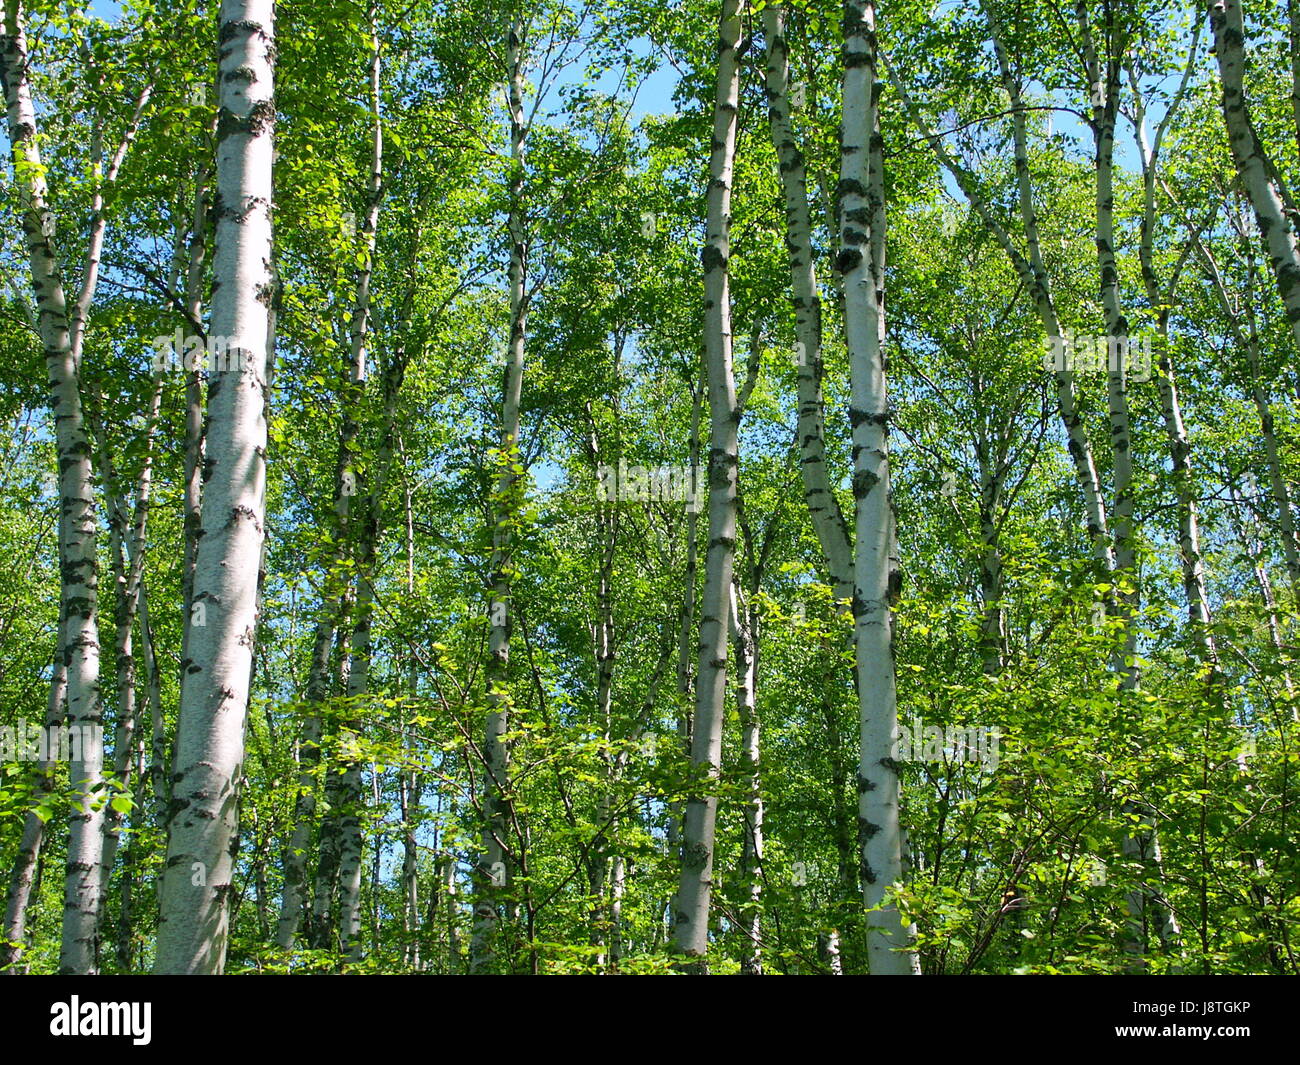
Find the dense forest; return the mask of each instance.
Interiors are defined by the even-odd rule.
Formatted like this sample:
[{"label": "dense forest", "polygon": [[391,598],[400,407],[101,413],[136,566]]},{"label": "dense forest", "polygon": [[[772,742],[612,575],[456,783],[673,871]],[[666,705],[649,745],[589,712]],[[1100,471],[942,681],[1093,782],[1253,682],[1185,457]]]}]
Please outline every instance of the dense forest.
[{"label": "dense forest", "polygon": [[1300,868],[1291,813],[1300,796],[1300,0],[788,0],[1,0],[0,71],[7,113],[0,222],[0,861],[5,895],[0,971],[12,974],[1300,974]]}]

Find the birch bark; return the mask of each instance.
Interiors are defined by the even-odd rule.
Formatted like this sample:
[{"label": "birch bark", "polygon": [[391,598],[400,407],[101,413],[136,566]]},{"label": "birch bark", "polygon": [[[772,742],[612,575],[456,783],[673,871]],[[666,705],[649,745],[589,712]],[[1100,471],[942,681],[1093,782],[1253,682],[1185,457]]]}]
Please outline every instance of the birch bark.
[{"label": "birch bark", "polygon": [[[1107,399],[1112,464],[1114,560],[1119,585],[1115,598],[1118,612],[1124,624],[1123,641],[1113,664],[1123,690],[1136,690],[1138,683],[1136,614],[1141,604],[1136,567],[1136,531],[1134,525],[1133,466],[1130,410],[1126,368],[1117,355],[1127,343],[1129,324],[1121,303],[1115,249],[1114,200],[1114,142],[1119,103],[1120,60],[1108,50],[1103,56],[1096,47],[1085,0],[1076,0],[1076,16],[1090,98],[1095,155],[1095,241],[1101,302],[1109,351],[1117,354],[1107,362]],[[1105,27],[1105,41],[1118,38],[1112,49],[1122,55],[1128,35],[1109,25]]]},{"label": "birch bark", "polygon": [[738,580],[732,584],[731,609],[736,660],[737,706],[741,727],[741,780],[745,793],[743,816],[742,870],[745,883],[741,923],[748,940],[740,971],[746,975],[762,975],[762,865],[764,854],[763,824],[765,811],[761,788],[761,725],[757,704],[757,636],[758,614],[740,588]]},{"label": "birch bark", "polygon": [[[184,540],[182,568],[182,590],[183,618],[189,619],[193,608],[193,586],[198,540],[202,524],[202,470],[204,446],[203,403],[204,395],[202,370],[198,366],[187,369],[185,391],[184,513]],[[190,330],[198,331],[202,312],[202,284],[206,264],[211,216],[208,199],[211,193],[212,169],[210,165],[199,170],[196,175],[188,254],[184,311]],[[189,624],[183,628],[181,660],[187,660]]]},{"label": "birch bark", "polygon": [[839,252],[836,265],[844,281],[846,338],[850,363],[855,536],[853,609],[860,724],[859,797],[859,838],[864,901],[870,914],[868,961],[872,975],[919,975],[919,961],[911,943],[913,932],[886,893],[902,876],[902,829],[899,813],[900,786],[896,760],[898,732],[891,610],[902,580],[897,558],[889,458],[884,336],[885,206],[878,110],[876,14],[874,0],[846,0],[844,22]]},{"label": "birch bark", "polygon": [[1244,87],[1245,63],[1245,37],[1241,0],[1209,0],[1208,11],[1222,87],[1222,109],[1234,163],[1255,213],[1261,238],[1294,336],[1300,345],[1300,248],[1297,243],[1294,221],[1285,211],[1284,194],[1273,166],[1255,129]]},{"label": "birch bark", "polygon": [[1179,499],[1179,537],[1184,589],[1188,604],[1188,617],[1207,662],[1217,661],[1217,650],[1208,627],[1211,617],[1203,563],[1190,438],[1185,425],[1173,364],[1169,352],[1169,315],[1181,272],[1200,236],[1186,244],[1167,282],[1162,286],[1155,269],[1153,241],[1157,219],[1157,170],[1164,134],[1179,106],[1194,67],[1200,31],[1199,25],[1193,34],[1188,63],[1181,81],[1149,144],[1145,128],[1145,105],[1137,79],[1130,70],[1135,102],[1134,122],[1143,178],[1143,212],[1139,238],[1139,258],[1144,287],[1157,321],[1162,351],[1156,380],[1169,446],[1176,491]]},{"label": "birch bark", "polygon": [[687,957],[686,970],[699,974],[707,972],[708,927],[713,879],[714,845],[728,651],[729,598],[734,566],[738,461],[738,407],[733,369],[729,277],[729,230],[740,77],[737,53],[744,0],[723,0],[720,15],[705,245],[702,252],[705,298],[704,328],[710,423],[709,484],[709,539],[706,556],[706,575],[700,615],[700,635],[691,746],[693,778],[684,816],[681,870],[676,905],[674,940],[677,950]]},{"label": "birch bark", "polygon": [[1288,22],[1288,46],[1292,84],[1290,98],[1293,122],[1293,132],[1298,150],[1300,147],[1300,0],[1287,0]]},{"label": "birch bark", "polygon": [[223,0],[220,11],[220,111],[217,156],[212,333],[228,338],[236,356],[210,374],[206,485],[194,582],[194,604],[205,606],[202,626],[188,619],[191,629],[178,727],[167,857],[162,883],[156,973],[217,974],[224,970],[228,931],[228,898],[232,884],[245,728],[253,660],[259,566],[264,534],[267,340],[274,289],[272,270],[272,179],[274,22],[272,0]]},{"label": "birch bark", "polygon": [[37,137],[23,5],[16,0],[4,0],[0,61],[15,179],[20,199],[23,231],[38,315],[38,329],[44,350],[59,469],[59,557],[61,577],[59,639],[64,668],[56,672],[55,687],[65,678],[68,723],[86,737],[69,764],[70,780],[78,799],[71,821],[66,870],[60,972],[82,974],[97,972],[97,938],[102,866],[102,809],[96,809],[92,792],[102,779],[103,753],[99,676],[97,526],[91,446],[85,422],[79,382],[79,339],[69,320],[69,308],[55,244],[55,228]]},{"label": "birch bark", "polygon": [[786,219],[785,234],[796,334],[798,425],[801,475],[805,500],[831,580],[837,604],[851,602],[853,587],[852,548],[843,514],[830,484],[825,454],[821,301],[816,277],[806,168],[793,128],[789,87],[789,62],[783,5],[774,3],[763,8],[764,34],[767,41],[766,84],[771,138],[778,155]]},{"label": "birch bark", "polygon": [[[604,971],[608,961],[607,946],[613,919],[612,904],[606,892],[610,863],[611,841],[616,834],[612,816],[613,791],[616,785],[619,761],[610,748],[613,735],[613,684],[616,652],[613,595],[613,569],[618,538],[619,512],[616,500],[597,503],[596,528],[601,552],[597,574],[596,617],[593,628],[596,675],[596,719],[601,725],[603,744],[601,756],[606,782],[597,806],[597,834],[590,846],[589,878],[593,907],[590,943],[597,951],[594,960],[597,971]],[[594,431],[590,447],[593,461],[598,465],[602,455]],[[617,372],[620,344],[615,347],[615,366]]]}]

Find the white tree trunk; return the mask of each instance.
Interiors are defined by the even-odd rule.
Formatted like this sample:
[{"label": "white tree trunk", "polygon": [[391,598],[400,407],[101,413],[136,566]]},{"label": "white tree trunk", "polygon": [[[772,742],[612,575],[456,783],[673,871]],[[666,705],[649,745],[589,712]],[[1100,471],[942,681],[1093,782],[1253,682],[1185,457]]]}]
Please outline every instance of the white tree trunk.
[{"label": "white tree trunk", "polygon": [[842,975],[843,970],[842,965],[839,935],[834,929],[829,932],[819,935],[817,941],[818,953],[826,967],[828,975]]},{"label": "white tree trunk", "polygon": [[[1002,46],[1000,27],[991,9],[986,7],[1002,80],[1013,108],[1012,118],[1014,154],[1019,206],[1028,250],[1028,270],[1020,269],[1020,274],[1027,282],[1034,304],[1048,337],[1061,336],[1061,329],[1052,295],[1050,281],[1042,256],[1030,169],[1026,127],[1020,83],[1013,74]],[[1059,412],[1067,434],[1068,446],[1084,498],[1087,526],[1096,557],[1110,571],[1116,562],[1111,551],[1105,505],[1093,455],[1077,400],[1072,372],[1055,373]],[[999,238],[1017,266],[1018,257],[1008,239]]]},{"label": "white tree trunk", "polygon": [[740,75],[736,48],[741,32],[742,0],[723,0],[720,17],[706,238],[702,254],[705,296],[705,343],[710,421],[709,486],[709,536],[700,620],[700,634],[691,751],[693,778],[684,816],[680,881],[676,903],[674,938],[676,949],[687,956],[690,971],[704,973],[713,875],[714,847],[727,669],[729,605],[736,539],[736,501],[738,466],[738,407],[733,369],[729,275],[730,204],[734,164]]},{"label": "white tree trunk", "polygon": [[233,366],[216,367],[210,375],[206,482],[202,508],[203,525],[194,577],[194,606],[204,608],[201,626],[192,618],[185,677],[182,688],[166,866],[162,880],[156,973],[216,974],[224,969],[228,932],[228,900],[234,872],[233,858],[256,625],[258,576],[264,532],[267,340],[273,290],[271,225],[274,37],[272,0],[223,0],[220,15],[220,96],[212,334],[226,337],[238,353]]},{"label": "white tree trunk", "polygon": [[744,836],[742,847],[742,864],[745,898],[740,921],[747,940],[740,970],[745,975],[762,975],[762,865],[764,857],[763,825],[765,808],[761,790],[761,725],[757,704],[758,613],[739,590],[739,582],[734,582],[732,589],[733,640],[736,653],[736,669],[737,707],[741,725],[741,778],[746,794],[743,812]]},{"label": "white tree trunk", "polygon": [[[1252,498],[1244,498],[1235,481],[1229,481],[1228,486],[1234,519],[1234,528],[1252,565],[1256,581],[1261,593],[1261,599],[1268,612],[1268,623],[1271,643],[1279,655],[1283,654],[1284,646],[1281,622],[1277,610],[1277,603],[1269,573],[1262,535],[1254,511],[1255,506],[1254,493],[1252,484]],[[1283,684],[1289,696],[1294,690],[1294,683],[1289,670],[1283,670],[1282,675]],[[1292,709],[1292,720],[1300,719],[1300,712]]]},{"label": "white tree trunk", "polygon": [[[1109,351],[1118,351],[1128,338],[1129,325],[1121,304],[1115,248],[1113,163],[1115,130],[1119,104],[1119,61],[1109,55],[1098,55],[1084,5],[1076,7],[1090,92],[1095,152],[1095,238],[1100,292]],[[1136,613],[1141,605],[1136,566],[1136,532],[1134,524],[1133,461],[1126,368],[1118,356],[1107,366],[1107,406],[1109,418],[1114,504],[1112,511],[1115,567],[1123,584],[1115,596],[1118,613],[1124,622],[1123,642],[1115,655],[1114,668],[1125,691],[1138,688]]]},{"label": "white tree trunk", "polygon": [[[420,777],[414,769],[401,769],[399,773],[399,800],[402,823],[403,860],[401,879],[403,903],[403,931],[404,935],[403,964],[406,969],[419,971],[422,967],[419,937],[420,931],[418,858],[415,815],[421,801],[422,789]],[[414,746],[407,730],[403,730],[403,746],[408,758],[414,759]]]},{"label": "white tree trunk", "polygon": [[[682,754],[689,758],[691,746],[691,705],[694,679],[692,665],[697,600],[699,516],[697,506],[685,518],[687,541],[683,568],[681,605],[678,614],[676,676],[677,711],[676,716],[677,734]],[[700,476],[700,419],[705,387],[694,386],[688,444],[688,458],[691,484],[698,497],[703,488]],[[684,804],[679,798],[669,803],[669,816],[665,836],[666,852],[677,856],[680,852],[682,826],[684,822]],[[667,906],[670,924],[675,921],[677,907],[675,891]]]},{"label": "white tree trunk", "polygon": [[96,512],[91,450],[80,395],[77,339],[70,327],[67,300],[54,243],[54,221],[36,137],[36,119],[28,73],[29,61],[22,6],[15,0],[5,0],[0,48],[9,137],[22,210],[22,221],[47,370],[59,468],[59,556],[61,575],[60,634],[58,643],[65,661],[67,722],[85,738],[69,765],[70,780],[77,797],[71,825],[67,859],[60,972],[81,974],[97,972],[97,934],[102,868],[102,808],[96,811],[91,792],[102,780],[103,752],[99,679],[100,651],[97,628]]},{"label": "white tree trunk", "polygon": [[1292,85],[1290,98],[1293,122],[1293,132],[1298,149],[1300,149],[1300,0],[1287,0],[1288,16],[1288,38]]},{"label": "white tree trunk", "polygon": [[[292,949],[299,926],[306,898],[306,878],[307,856],[315,825],[316,803],[316,785],[315,768],[319,765],[321,752],[322,720],[319,714],[312,712],[306,717],[298,750],[299,771],[294,811],[294,825],[284,857],[284,885],[275,941],[281,949]],[[320,617],[316,625],[305,700],[310,706],[318,705],[325,697],[330,655],[336,623],[333,613]],[[323,610],[331,608],[328,598]]]},{"label": "white tree trunk", "polygon": [[[597,971],[604,971],[608,963],[607,947],[612,916],[606,888],[610,865],[611,844],[616,835],[616,824],[612,814],[613,796],[620,767],[619,759],[610,752],[609,745],[613,736],[613,688],[616,637],[613,604],[613,569],[618,537],[619,512],[616,500],[598,504],[597,531],[601,550],[596,589],[596,619],[593,627],[596,674],[596,719],[600,724],[604,746],[600,755],[605,774],[605,784],[597,808],[597,833],[590,846],[589,879],[593,902],[590,944],[597,949],[593,962]],[[593,441],[592,456],[598,462],[600,458],[598,447]]]},{"label": "white tree trunk", "polygon": [[892,492],[888,453],[888,419],[884,357],[884,206],[877,104],[875,7],[872,0],[848,0],[845,6],[839,253],[836,264],[844,280],[846,337],[850,363],[853,488],[855,500],[855,589],[853,608],[860,717],[859,822],[864,898],[869,914],[868,962],[873,975],[908,975],[920,972],[911,940],[913,932],[885,892],[902,878],[899,776],[895,759],[898,730],[891,611],[902,578],[896,556]]},{"label": "white tree trunk", "polygon": [[[202,476],[204,445],[203,405],[204,393],[202,369],[196,366],[186,372],[185,403],[184,495],[182,585],[183,618],[188,619],[192,613],[194,569],[201,526]],[[186,275],[185,315],[188,329],[198,334],[202,309],[202,285],[208,251],[208,232],[211,222],[208,200],[213,174],[211,166],[205,166],[196,172],[193,210],[191,218]],[[181,659],[187,660],[189,625],[183,627]]]},{"label": "white tree trunk", "polygon": [[1255,130],[1244,88],[1245,63],[1243,14],[1240,0],[1210,0],[1208,10],[1222,86],[1222,107],[1231,151],[1238,174],[1254,209],[1265,249],[1296,341],[1300,345],[1300,253],[1294,228],[1284,209],[1283,193],[1274,168]]},{"label": "white tree trunk", "polygon": [[[24,972],[22,958],[26,937],[26,919],[38,861],[45,836],[45,821],[36,811],[45,803],[55,787],[54,773],[56,762],[51,756],[36,765],[35,806],[26,813],[7,893],[3,941],[0,945],[0,974],[19,975]],[[63,725],[66,706],[66,665],[60,649],[56,649],[52,681],[44,724],[47,731]]]},{"label": "white tree trunk", "polygon": [[830,483],[825,454],[821,304],[813,258],[812,231],[805,164],[795,136],[790,111],[788,47],[785,36],[785,17],[782,5],[773,2],[763,9],[764,32],[767,43],[766,85],[771,139],[777,152],[786,214],[785,234],[796,332],[796,363],[800,468],[806,505],[824,557],[837,603],[846,605],[851,601],[853,586],[852,550],[844,517]]},{"label": "white tree trunk", "polygon": [[1155,310],[1162,348],[1157,384],[1179,502],[1179,536],[1184,588],[1188,604],[1188,617],[1206,662],[1217,662],[1217,649],[1208,627],[1211,617],[1203,563],[1190,438],[1185,425],[1168,342],[1168,306],[1172,305],[1179,276],[1199,238],[1186,244],[1167,283],[1162,287],[1155,270],[1153,241],[1157,219],[1156,189],[1159,154],[1164,134],[1181,101],[1195,63],[1200,27],[1194,33],[1185,74],[1150,143],[1145,132],[1145,108],[1136,76],[1129,71],[1134,90],[1136,135],[1143,176],[1143,212],[1139,242],[1139,258],[1144,286],[1150,306]]},{"label": "white tree trunk", "polygon": [[[1138,636],[1136,617],[1140,604],[1136,558],[1136,533],[1133,516],[1133,465],[1126,369],[1118,354],[1130,331],[1121,303],[1115,248],[1113,160],[1115,129],[1119,108],[1121,57],[1129,37],[1121,31],[1105,34],[1103,52],[1098,52],[1085,4],[1076,4],[1076,17],[1090,98],[1095,151],[1095,239],[1102,305],[1109,351],[1117,354],[1107,368],[1107,400],[1110,428],[1114,498],[1114,558],[1119,584],[1115,597],[1116,613],[1124,624],[1123,639],[1111,661],[1122,691],[1137,691],[1140,679],[1136,659]],[[1129,922],[1126,949],[1135,956],[1146,952],[1146,925],[1156,923],[1165,942],[1173,933],[1171,912],[1159,903],[1160,851],[1153,812],[1143,802],[1130,801],[1123,804],[1123,813],[1138,815],[1142,828],[1126,827],[1121,851],[1143,865],[1141,885],[1127,895]]]}]

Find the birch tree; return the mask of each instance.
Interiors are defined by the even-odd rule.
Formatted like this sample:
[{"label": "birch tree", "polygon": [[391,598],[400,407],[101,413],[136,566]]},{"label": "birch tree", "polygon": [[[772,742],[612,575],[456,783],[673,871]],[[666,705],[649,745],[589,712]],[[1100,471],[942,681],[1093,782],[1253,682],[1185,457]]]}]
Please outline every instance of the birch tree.
[{"label": "birch tree", "polygon": [[785,238],[788,255],[792,304],[795,310],[800,466],[806,502],[838,601],[848,602],[852,595],[852,551],[842,511],[831,488],[825,453],[821,300],[816,275],[805,161],[793,129],[789,83],[789,54],[785,31],[786,14],[782,4],[770,3],[763,8],[764,35],[767,43],[766,84],[771,137],[777,152],[786,217]]},{"label": "birch tree", "polygon": [[488,618],[489,634],[489,663],[486,675],[488,710],[483,749],[485,779],[482,848],[475,879],[476,893],[474,934],[471,945],[471,971],[482,971],[491,963],[493,938],[497,935],[501,890],[512,873],[506,841],[508,829],[508,765],[509,697],[506,687],[510,650],[513,527],[523,486],[518,467],[520,418],[528,317],[527,237],[524,192],[524,158],[529,127],[524,107],[527,19],[516,16],[508,27],[505,54],[508,81],[505,86],[510,148],[509,210],[506,224],[509,246],[508,284],[509,318],[497,473],[492,506],[492,548]]},{"label": "birch tree", "polygon": [[704,324],[709,417],[708,506],[709,535],[700,628],[691,747],[692,787],[687,799],[683,827],[681,874],[676,902],[674,944],[686,956],[688,972],[705,973],[718,799],[716,790],[721,761],[722,730],[727,677],[729,604],[735,557],[739,416],[733,368],[729,279],[731,194],[734,169],[740,70],[736,50],[740,39],[744,0],[723,0],[720,19],[707,204],[706,238],[702,254],[705,295]]},{"label": "birch tree", "polygon": [[103,805],[96,793],[102,781],[104,751],[99,677],[97,523],[92,450],[82,401],[80,360],[88,312],[97,285],[104,230],[103,187],[114,180],[136,131],[149,95],[147,88],[106,173],[98,147],[92,154],[97,183],[92,202],[92,224],[77,296],[69,308],[56,246],[56,226],[37,138],[37,118],[33,102],[25,13],[20,0],[5,0],[0,56],[15,181],[21,197],[22,223],[33,290],[36,298],[38,330],[44,349],[59,466],[60,521],[59,550],[62,578],[59,643],[65,669],[56,670],[55,687],[66,686],[67,719],[84,738],[70,763],[71,782],[79,794],[77,812],[72,816],[65,885],[61,972],[96,973],[98,965],[98,922],[103,890]]},{"label": "birch tree", "polygon": [[204,606],[202,626],[192,621],[178,727],[167,857],[161,893],[156,973],[220,973],[224,968],[228,938],[228,912],[253,655],[259,563],[264,535],[267,346],[272,288],[272,177],[274,24],[271,0],[223,0],[220,13],[220,116],[218,134],[211,329],[232,344],[235,365],[215,369],[208,390],[207,481],[202,506],[203,523],[195,569],[194,604]]},{"label": "birch tree", "polygon": [[1294,336],[1300,345],[1300,254],[1293,217],[1288,214],[1285,191],[1275,165],[1268,155],[1255,127],[1245,89],[1245,34],[1243,10],[1240,0],[1210,0],[1208,11],[1222,88],[1222,110],[1234,164],[1255,213],[1262,245],[1265,251]]},{"label": "birch tree", "polygon": [[[980,5],[989,29],[1002,86],[1011,104],[1016,204],[1023,228],[1025,253],[1017,247],[1007,226],[998,217],[972,173],[960,165],[941,137],[927,124],[912,94],[886,55],[882,55],[890,83],[898,94],[910,121],[930,146],[941,166],[948,172],[986,228],[1006,254],[1024,284],[1049,341],[1062,335],[1062,328],[1042,250],[1030,166],[1025,106],[1021,89],[1003,45],[1001,23],[991,3]],[[1061,367],[1054,372],[1059,414],[1083,499],[1087,530],[1097,561],[1109,572],[1115,565],[1105,502],[1095,460],[1072,373]]]},{"label": "birch tree", "polygon": [[854,499],[854,626],[860,719],[859,830],[864,898],[871,924],[867,953],[872,975],[919,975],[918,960],[910,945],[912,930],[886,892],[902,877],[902,832],[896,752],[898,729],[891,611],[902,580],[897,557],[889,457],[884,341],[885,221],[883,157],[878,108],[876,13],[873,0],[846,0],[844,26],[839,250],[836,266],[844,281],[846,338],[850,361]]}]

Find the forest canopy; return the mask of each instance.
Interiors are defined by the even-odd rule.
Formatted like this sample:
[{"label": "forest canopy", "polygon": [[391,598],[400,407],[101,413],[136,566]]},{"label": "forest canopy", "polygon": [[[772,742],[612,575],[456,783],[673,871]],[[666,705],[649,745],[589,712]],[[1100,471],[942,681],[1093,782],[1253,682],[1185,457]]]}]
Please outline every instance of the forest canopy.
[{"label": "forest canopy", "polygon": [[1299,974],[1300,858],[1292,841],[1300,762],[1295,642],[1300,631],[1300,208],[1300,0],[962,0],[219,0],[4,0],[0,68],[7,113],[0,220],[0,860],[5,896],[0,972],[42,974]]}]

